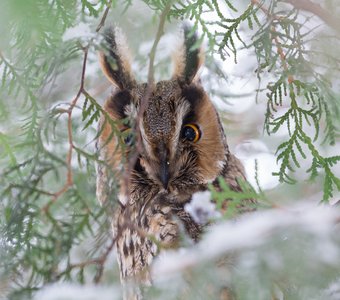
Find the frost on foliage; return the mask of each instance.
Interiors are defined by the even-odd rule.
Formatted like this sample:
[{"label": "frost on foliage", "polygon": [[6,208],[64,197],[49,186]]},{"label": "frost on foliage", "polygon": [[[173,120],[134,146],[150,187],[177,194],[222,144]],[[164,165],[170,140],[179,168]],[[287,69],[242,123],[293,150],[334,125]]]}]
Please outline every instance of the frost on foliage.
[{"label": "frost on foliage", "polygon": [[211,197],[211,193],[209,191],[205,191],[203,192],[198,192],[193,195],[191,202],[185,205],[185,209],[192,217],[196,223],[201,224],[205,224],[210,220],[221,216],[219,212],[215,210],[215,204],[210,201]]}]

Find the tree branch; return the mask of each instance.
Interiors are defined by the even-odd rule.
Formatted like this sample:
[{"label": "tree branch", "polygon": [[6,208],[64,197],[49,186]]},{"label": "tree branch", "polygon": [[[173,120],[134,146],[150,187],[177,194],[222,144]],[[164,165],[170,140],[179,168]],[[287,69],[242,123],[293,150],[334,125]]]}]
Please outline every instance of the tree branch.
[{"label": "tree branch", "polygon": [[154,79],[154,63],[156,51],[160,39],[164,33],[164,28],[166,17],[169,12],[171,8],[172,4],[173,1],[168,1],[166,6],[161,14],[158,28],[154,42],[149,55],[150,61],[149,59],[148,79],[148,86],[153,83]]},{"label": "tree branch", "polygon": [[73,264],[69,264],[65,270],[56,275],[57,280],[61,279],[60,278],[74,269],[82,269],[90,265],[97,265],[98,269],[96,274],[94,278],[94,283],[99,283],[103,273],[104,267],[109,255],[111,252],[115,244],[116,240],[117,239],[113,238],[104,253],[99,257],[92,259],[87,260],[82,262]]},{"label": "tree branch", "polygon": [[169,0],[162,13],[160,17],[158,28],[154,42],[149,55],[150,60],[149,63],[148,75],[147,88],[140,102],[140,106],[136,120],[135,126],[137,134],[136,139],[136,148],[134,152],[131,156],[129,160],[128,166],[124,178],[125,194],[129,200],[129,180],[130,176],[138,157],[142,150],[142,142],[140,133],[139,129],[139,125],[140,121],[143,117],[147,104],[152,92],[154,83],[154,61],[156,53],[157,46],[164,32],[164,28],[166,17],[170,10],[173,2],[172,0]]},{"label": "tree branch", "polygon": [[[286,59],[286,56],[282,48],[282,46],[278,38],[276,33],[276,29],[274,25],[271,26],[271,31],[276,34],[271,34],[272,40],[274,40],[276,48],[277,48],[277,52],[281,60],[283,69],[287,72],[289,71],[288,66]],[[264,7],[262,1],[260,4],[259,0],[252,0],[251,2],[252,4],[257,6],[261,10],[270,18],[274,19],[278,19],[278,17],[270,13],[270,11],[265,7]],[[290,84],[294,81],[294,77],[293,76],[289,74],[288,77],[288,83]],[[286,0],[289,1],[291,0]]]},{"label": "tree branch", "polygon": [[[72,100],[68,109],[63,112],[68,114],[67,128],[69,148],[67,154],[66,160],[67,174],[66,182],[62,188],[58,191],[52,194],[52,200],[45,205],[42,209],[44,212],[48,211],[51,205],[63,194],[73,185],[72,162],[72,157],[74,145],[73,141],[72,122],[72,116],[73,110],[77,103],[77,102],[82,94],[86,93],[84,88],[85,82],[85,77],[87,61],[88,53],[91,44],[91,40],[86,46],[79,45],[82,50],[84,54],[82,66],[82,69],[79,89],[76,95],[73,100]],[[96,33],[104,26],[108,13],[112,3],[112,0],[108,0],[107,6],[101,19],[96,29]]]},{"label": "tree branch", "polygon": [[97,34],[99,32],[101,28],[105,25],[105,23],[107,16],[112,4],[112,0],[109,0],[107,4],[107,6],[101,19],[100,22],[97,27],[96,30]]},{"label": "tree branch", "polygon": [[320,4],[317,4],[309,0],[284,0],[282,1],[291,4],[294,8],[306,11],[311,13],[317,16],[330,27],[339,32],[340,30],[340,22],[338,18],[337,18],[332,14],[328,11],[323,8],[322,8]]}]

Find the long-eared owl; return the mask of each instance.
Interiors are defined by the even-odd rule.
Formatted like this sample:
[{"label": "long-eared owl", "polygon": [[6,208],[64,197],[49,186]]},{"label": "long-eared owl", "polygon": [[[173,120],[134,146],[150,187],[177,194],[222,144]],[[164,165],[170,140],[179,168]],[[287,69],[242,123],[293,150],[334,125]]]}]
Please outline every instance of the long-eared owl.
[{"label": "long-eared owl", "polygon": [[[147,83],[138,83],[134,76],[124,40],[118,28],[108,28],[104,34],[104,49],[100,54],[100,61],[103,72],[114,86],[113,92],[104,105],[105,114],[101,118],[99,126],[98,150],[104,163],[97,166],[97,196],[103,204],[110,196],[110,172],[115,175],[120,183],[119,202],[114,212],[113,225],[118,261],[123,285],[128,286],[131,281],[144,285],[150,285],[152,280],[148,269],[153,259],[161,249],[177,246],[181,229],[194,241],[198,240],[202,231],[202,225],[196,223],[184,207],[196,192],[207,190],[209,183],[218,186],[218,177],[222,177],[232,190],[240,191],[239,180],[245,180],[243,168],[240,162],[229,150],[224,131],[217,112],[210,98],[203,88],[197,74],[203,60],[202,49],[197,47],[198,37],[187,25],[183,27],[183,41],[174,58],[174,70],[171,79],[158,82],[149,87]],[[139,288],[125,288],[125,299],[141,299]],[[110,118],[118,127],[120,134],[116,134],[106,118]]]}]

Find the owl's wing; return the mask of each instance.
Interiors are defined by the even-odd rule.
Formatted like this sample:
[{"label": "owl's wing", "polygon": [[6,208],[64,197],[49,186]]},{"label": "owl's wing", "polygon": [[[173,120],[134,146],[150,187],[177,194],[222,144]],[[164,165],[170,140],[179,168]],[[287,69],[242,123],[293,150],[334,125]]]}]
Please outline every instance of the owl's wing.
[{"label": "owl's wing", "polygon": [[225,180],[232,190],[237,191],[241,191],[241,188],[239,184],[238,180],[241,180],[246,181],[245,171],[243,166],[239,159],[234,156],[233,154],[229,153],[228,156],[227,162],[224,172],[223,170]]}]

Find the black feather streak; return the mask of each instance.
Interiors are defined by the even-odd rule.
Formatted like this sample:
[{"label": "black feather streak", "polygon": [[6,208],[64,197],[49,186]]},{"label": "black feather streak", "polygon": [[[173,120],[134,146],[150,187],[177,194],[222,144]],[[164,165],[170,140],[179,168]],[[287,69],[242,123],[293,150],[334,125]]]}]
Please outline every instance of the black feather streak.
[{"label": "black feather streak", "polygon": [[190,102],[192,108],[197,108],[200,104],[201,100],[202,101],[204,93],[201,87],[193,84],[192,85],[188,85],[183,87],[182,90],[182,97],[189,101],[189,104]]},{"label": "black feather streak", "polygon": [[109,27],[104,32],[104,37],[106,44],[104,47],[108,55],[104,55],[104,61],[107,71],[109,75],[116,83],[121,90],[131,88],[132,84],[132,81],[129,75],[124,69],[122,59],[118,50],[116,40],[115,33],[113,28]]},{"label": "black feather streak", "polygon": [[131,96],[129,92],[125,90],[121,91],[119,91],[119,92],[112,96],[111,100],[109,103],[109,108],[116,113],[119,117],[119,118],[123,119],[127,117],[125,113],[125,109],[128,104],[130,104],[131,100]]},{"label": "black feather streak", "polygon": [[184,25],[183,29],[184,29],[185,44],[186,60],[185,68],[184,73],[184,78],[186,83],[190,83],[195,75],[198,69],[199,65],[199,48],[192,49],[195,44],[198,40],[196,32],[192,33],[192,29],[190,26]]}]

